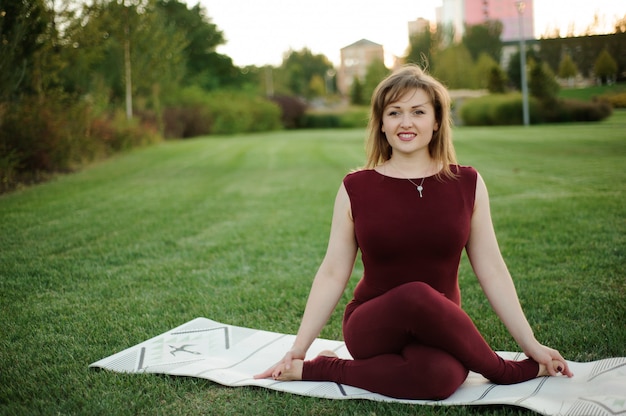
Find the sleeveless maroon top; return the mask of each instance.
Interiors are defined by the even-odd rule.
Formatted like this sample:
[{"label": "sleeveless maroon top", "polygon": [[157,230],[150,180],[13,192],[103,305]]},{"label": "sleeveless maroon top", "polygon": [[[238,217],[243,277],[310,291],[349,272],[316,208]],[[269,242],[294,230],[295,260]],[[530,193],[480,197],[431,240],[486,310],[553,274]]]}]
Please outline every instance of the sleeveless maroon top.
[{"label": "sleeveless maroon top", "polygon": [[[363,170],[348,174],[343,181],[350,199],[356,237],[364,267],[364,273],[354,292],[354,302],[362,303],[402,284],[414,281],[425,282],[457,304],[461,302],[458,281],[458,271],[462,252],[469,238],[470,225],[474,204],[477,173],[472,167],[452,166],[452,171],[458,175],[456,179],[438,179],[434,176],[424,178],[422,198],[414,185],[406,179],[388,177],[373,170]],[[411,179],[418,185],[421,179]]]}]

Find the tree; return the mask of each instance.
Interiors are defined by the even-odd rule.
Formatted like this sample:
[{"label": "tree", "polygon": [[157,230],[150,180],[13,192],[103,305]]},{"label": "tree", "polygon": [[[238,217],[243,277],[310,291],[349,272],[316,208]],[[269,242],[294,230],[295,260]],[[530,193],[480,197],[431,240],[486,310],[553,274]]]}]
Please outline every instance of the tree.
[{"label": "tree", "polygon": [[199,85],[206,90],[213,90],[223,86],[240,85],[241,81],[240,72],[229,57],[216,52],[216,48],[225,43],[224,35],[211,20],[207,15],[206,11],[199,3],[189,9],[187,5],[177,0],[156,0],[156,6],[166,15],[166,26],[174,25],[177,31],[184,34],[185,42],[183,53],[186,59],[187,76],[184,82],[185,85]]},{"label": "tree", "polygon": [[466,88],[475,88],[476,86],[472,76],[467,76],[473,72],[474,61],[467,49],[462,43],[450,46],[439,52],[437,56],[437,64],[433,73],[438,78],[449,88],[453,89]]},{"label": "tree", "polygon": [[484,52],[479,55],[478,59],[473,67],[472,78],[472,83],[475,87],[483,89],[488,88],[489,78],[491,71],[493,67],[499,68],[499,64],[491,56]]},{"label": "tree", "polygon": [[[521,58],[520,53],[516,51],[511,57],[508,65],[507,72],[508,79],[515,89],[521,90],[521,63],[520,65]],[[538,56],[533,48],[529,48],[526,52],[527,71],[530,62],[543,62]]]},{"label": "tree", "polygon": [[610,83],[614,79],[617,74],[618,66],[617,68],[617,63],[606,49],[603,49],[596,60],[594,64],[594,74],[598,77],[601,84],[605,82]]},{"label": "tree", "polygon": [[[161,97],[173,91],[184,76],[186,60],[183,51],[187,44],[183,33],[177,30],[176,26],[169,23],[162,10],[151,2],[138,0],[130,5],[125,2],[112,1],[107,3],[94,2],[90,5],[85,5],[76,20],[67,28],[65,43],[73,46],[65,51],[67,61],[72,63],[65,68],[66,88],[73,93],[84,94],[100,91],[116,104],[124,101],[127,85],[132,86],[131,94],[144,98],[140,101],[150,108],[159,109]],[[128,77],[125,62],[130,62],[132,83],[127,84]]]},{"label": "tree", "polygon": [[435,47],[435,37],[428,26],[422,32],[414,34],[410,38],[410,42],[408,52],[406,59],[406,63],[413,63],[432,70],[433,66],[433,55]]},{"label": "tree", "polygon": [[357,76],[355,76],[353,82],[351,86],[350,95],[350,102],[355,105],[364,105],[366,102],[364,98],[363,90],[363,86],[361,82]]},{"label": "tree", "polygon": [[558,71],[558,75],[560,78],[567,79],[571,86],[573,78],[579,73],[578,69],[576,65],[572,59],[570,54],[566,53],[560,61]]},{"label": "tree", "polygon": [[0,101],[5,101],[16,98],[25,92],[32,89],[33,63],[36,54],[44,45],[45,33],[50,22],[48,13],[42,0],[0,0]]},{"label": "tree", "polygon": [[536,62],[530,66],[528,86],[530,94],[545,104],[551,104],[555,102],[560,88],[555,78],[555,76],[548,64],[541,62]]},{"label": "tree", "polygon": [[313,98],[317,93],[310,89],[312,79],[316,74],[323,80],[327,73],[327,71],[332,69],[333,67],[327,57],[321,54],[313,54],[309,48],[304,48],[300,51],[289,50],[285,55],[281,67],[282,71],[288,82],[288,86],[292,94],[308,98]]},{"label": "tree", "polygon": [[501,36],[503,28],[503,24],[497,20],[490,20],[484,23],[476,25],[466,25],[462,42],[470,53],[475,62],[481,53],[485,53],[493,58],[496,62],[500,62],[502,50],[502,45]]},{"label": "tree", "polygon": [[506,75],[499,65],[490,67],[488,79],[487,88],[489,92],[494,94],[506,92],[506,88],[507,80]]},{"label": "tree", "polygon": [[362,95],[365,100],[370,99],[377,85],[389,74],[389,70],[380,59],[375,59],[367,68],[365,79],[363,85],[363,90]]}]

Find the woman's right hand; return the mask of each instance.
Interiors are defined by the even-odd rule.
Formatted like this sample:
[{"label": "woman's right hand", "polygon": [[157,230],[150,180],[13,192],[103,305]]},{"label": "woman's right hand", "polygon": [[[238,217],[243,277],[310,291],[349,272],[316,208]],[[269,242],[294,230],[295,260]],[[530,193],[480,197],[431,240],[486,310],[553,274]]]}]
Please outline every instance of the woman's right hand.
[{"label": "woman's right hand", "polygon": [[254,375],[254,379],[260,379],[269,378],[278,379],[284,370],[289,370],[291,367],[293,359],[297,359],[304,360],[306,353],[307,352],[295,347],[288,351],[282,359],[277,363],[260,374]]}]

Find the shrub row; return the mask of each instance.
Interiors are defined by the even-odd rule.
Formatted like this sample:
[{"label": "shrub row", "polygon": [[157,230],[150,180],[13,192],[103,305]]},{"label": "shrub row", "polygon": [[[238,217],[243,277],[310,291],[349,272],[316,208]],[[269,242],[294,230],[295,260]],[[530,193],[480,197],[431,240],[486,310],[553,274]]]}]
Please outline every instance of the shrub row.
[{"label": "shrub row", "polygon": [[87,163],[120,151],[160,141],[163,137],[182,138],[210,134],[227,134],[273,130],[281,128],[281,108],[276,104],[263,98],[239,92],[214,92],[209,94],[199,89],[189,89],[169,98],[161,115],[145,110],[136,114],[132,120],[128,120],[122,111],[96,110],[91,102],[61,94],[44,97],[27,97],[17,102],[0,104],[0,194],[12,189],[19,183],[33,183],[47,178],[51,173],[71,171]]},{"label": "shrub row", "polygon": [[369,114],[367,107],[352,109],[339,113],[317,113],[311,112],[304,115],[301,124],[301,128],[367,128]]},{"label": "shrub row", "polygon": [[0,193],[13,189],[19,183],[31,183],[40,181],[55,172],[68,172],[89,162],[119,151],[159,141],[160,136],[155,125],[137,119],[128,121],[122,113],[116,113],[112,115],[95,114],[90,104],[61,96],[42,98],[26,98],[18,102],[0,104]]},{"label": "shrub row", "polygon": [[[517,93],[509,94],[495,94],[468,100],[460,108],[459,113],[464,124],[472,126],[507,125],[516,125],[523,124],[523,103],[521,94]],[[545,104],[533,97],[529,97],[529,117],[531,124],[566,122],[599,121],[609,117],[612,112],[612,106],[605,101],[589,102],[574,100],[559,100]]]},{"label": "shrub row", "polygon": [[207,93],[197,88],[191,88],[181,91],[177,97],[173,97],[163,112],[164,135],[169,138],[185,138],[203,135],[218,134],[229,134],[275,130],[281,128],[281,108],[276,104],[263,98],[241,92],[224,91]]},{"label": "shrub row", "polygon": [[615,108],[626,108],[626,92],[620,92],[622,93],[608,94],[602,95],[600,98],[601,101],[605,101],[612,105],[614,109]]}]

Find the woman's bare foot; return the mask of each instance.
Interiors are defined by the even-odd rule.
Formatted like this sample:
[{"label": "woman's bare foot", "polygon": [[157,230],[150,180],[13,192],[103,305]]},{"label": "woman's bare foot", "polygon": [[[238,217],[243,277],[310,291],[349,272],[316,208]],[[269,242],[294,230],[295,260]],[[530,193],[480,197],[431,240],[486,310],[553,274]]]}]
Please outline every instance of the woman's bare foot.
[{"label": "woman's bare foot", "polygon": [[[277,369],[277,375],[273,377],[275,380],[282,381],[302,381],[303,364],[304,360],[294,359],[289,369],[285,369],[284,367]],[[332,351],[328,350],[323,350],[317,355],[320,356],[335,358],[338,358],[337,354]]]},{"label": "woman's bare foot", "polygon": [[[539,371],[537,375],[537,377],[550,376],[550,374],[547,368],[544,364],[539,364]],[[551,364],[556,372],[559,373],[563,370],[562,366],[560,362],[556,360],[552,360]]]},{"label": "woman's bare foot", "polygon": [[334,351],[328,350],[323,350],[317,355],[319,356],[323,356],[333,358],[338,358],[338,356]]}]

